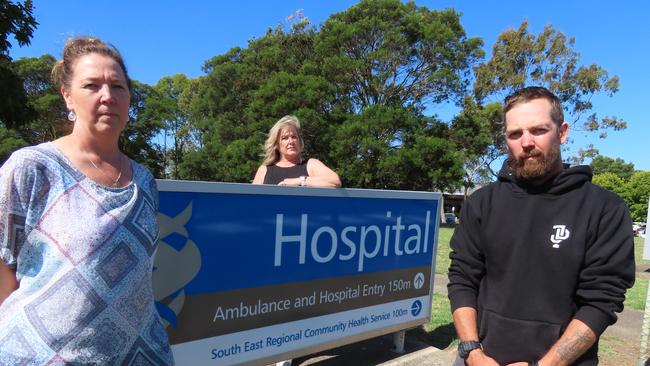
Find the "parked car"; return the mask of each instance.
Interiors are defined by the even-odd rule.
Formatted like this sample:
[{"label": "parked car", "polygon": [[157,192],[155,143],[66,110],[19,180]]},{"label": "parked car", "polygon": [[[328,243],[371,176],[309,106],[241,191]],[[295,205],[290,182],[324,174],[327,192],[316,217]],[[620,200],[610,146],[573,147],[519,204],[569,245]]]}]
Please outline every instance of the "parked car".
[{"label": "parked car", "polygon": [[644,222],[634,222],[632,227],[634,234],[634,235],[638,236],[645,237],[646,227],[646,223]]},{"label": "parked car", "polygon": [[450,212],[444,214],[444,222],[447,224],[454,224],[458,223],[457,217],[456,217],[454,213]]}]

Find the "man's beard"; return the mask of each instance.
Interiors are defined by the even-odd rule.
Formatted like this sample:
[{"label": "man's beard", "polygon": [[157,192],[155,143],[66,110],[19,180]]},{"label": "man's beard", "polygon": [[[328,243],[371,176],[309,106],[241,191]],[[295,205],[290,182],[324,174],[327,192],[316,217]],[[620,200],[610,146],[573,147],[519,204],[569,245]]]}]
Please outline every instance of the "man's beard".
[{"label": "man's beard", "polygon": [[[519,157],[515,157],[510,150],[508,153],[508,165],[511,169],[516,179],[526,181],[537,181],[541,180],[556,170],[560,163],[560,147],[559,143],[555,143],[550,148],[546,155],[539,150],[535,149]],[[531,156],[536,158],[532,160],[526,159]]]}]

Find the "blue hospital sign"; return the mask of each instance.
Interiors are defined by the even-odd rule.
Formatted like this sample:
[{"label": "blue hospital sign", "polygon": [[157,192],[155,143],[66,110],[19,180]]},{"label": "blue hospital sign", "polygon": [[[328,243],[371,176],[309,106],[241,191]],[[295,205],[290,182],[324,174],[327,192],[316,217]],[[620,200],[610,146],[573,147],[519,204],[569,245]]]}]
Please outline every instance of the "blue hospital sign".
[{"label": "blue hospital sign", "polygon": [[430,316],[433,274],[438,224],[439,198],[438,193],[340,189],[323,189],[215,183],[159,181],[161,239],[154,267],[154,293],[158,310],[166,326],[176,361],[180,364],[203,364],[226,365],[250,362],[267,362],[306,354],[327,348],[344,340],[352,342],[424,323]]}]

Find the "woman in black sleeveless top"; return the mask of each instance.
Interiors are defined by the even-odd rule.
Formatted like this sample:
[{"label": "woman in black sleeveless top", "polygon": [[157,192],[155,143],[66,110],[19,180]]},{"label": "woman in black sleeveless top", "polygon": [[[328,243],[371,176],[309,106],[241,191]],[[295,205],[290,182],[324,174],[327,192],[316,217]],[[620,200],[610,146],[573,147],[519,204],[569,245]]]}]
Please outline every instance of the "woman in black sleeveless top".
[{"label": "woman in black sleeveless top", "polygon": [[290,186],[335,187],[341,187],[341,181],[337,174],[317,159],[312,158],[305,160],[300,157],[304,146],[300,133],[300,122],[295,116],[283,116],[271,129],[264,145],[264,151],[265,159],[263,163],[258,169],[252,184],[274,184]]}]

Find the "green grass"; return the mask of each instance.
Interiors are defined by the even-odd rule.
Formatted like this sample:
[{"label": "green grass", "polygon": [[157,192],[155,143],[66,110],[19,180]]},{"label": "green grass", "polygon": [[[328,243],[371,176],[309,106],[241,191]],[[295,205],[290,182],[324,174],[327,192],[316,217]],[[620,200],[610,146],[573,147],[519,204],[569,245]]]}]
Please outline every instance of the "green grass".
[{"label": "green grass", "polygon": [[419,339],[439,349],[456,348],[458,341],[456,333],[453,324],[453,319],[451,315],[450,304],[446,295],[434,293],[432,300],[432,316],[429,322],[417,329],[413,330]]},{"label": "green grass", "polygon": [[453,322],[453,319],[451,314],[450,305],[449,301],[446,295],[435,293],[432,300],[432,316],[430,322],[424,325],[425,331],[430,332],[441,326],[449,324]]},{"label": "green grass", "polygon": [[617,339],[611,339],[607,337],[601,337],[599,340],[598,351],[601,358],[604,355],[611,357],[614,357],[619,356],[619,353],[610,346],[610,342],[611,343]]},{"label": "green grass", "polygon": [[[432,316],[429,322],[425,324],[419,329],[420,333],[418,337],[437,348],[443,349],[451,347],[456,347],[458,342],[455,330],[453,326],[453,319],[451,313],[450,304],[446,294],[434,293],[432,300]],[[435,274],[446,276],[450,262],[449,255],[450,249],[449,242],[455,229],[448,227],[440,227],[439,232],[437,248]]]},{"label": "green grass", "polygon": [[644,241],[645,239],[640,237],[636,237],[634,238],[635,248],[635,260],[638,266],[639,265],[648,265],[650,264],[650,260],[643,260],[643,253]]},{"label": "green grass", "polygon": [[624,306],[626,308],[638,310],[644,310],[645,308],[646,299],[648,287],[648,279],[637,276],[635,283],[633,287],[627,291]]},{"label": "green grass", "polygon": [[450,248],[449,243],[454,230],[453,228],[445,227],[440,227],[439,229],[438,244],[436,258],[436,262],[435,273],[441,275],[446,275],[450,264],[449,254],[450,252]]},{"label": "green grass", "polygon": [[[646,301],[648,286],[648,279],[637,275],[635,283],[633,287],[627,291],[624,306],[627,308],[638,310],[644,310]],[[638,237],[634,237],[635,249],[635,259],[637,266],[642,265],[650,265],[650,260],[642,260],[643,254],[644,238]]]}]

